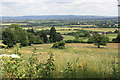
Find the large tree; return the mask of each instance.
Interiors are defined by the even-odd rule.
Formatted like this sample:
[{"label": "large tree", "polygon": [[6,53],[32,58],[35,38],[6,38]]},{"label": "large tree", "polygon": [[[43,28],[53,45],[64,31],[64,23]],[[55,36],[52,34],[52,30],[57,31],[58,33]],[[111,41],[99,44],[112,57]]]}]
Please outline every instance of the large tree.
[{"label": "large tree", "polygon": [[50,31],[50,38],[49,36],[50,42],[56,42],[58,39],[57,33],[56,32],[55,27],[52,27]]},{"label": "large tree", "polygon": [[21,43],[22,46],[27,46],[29,43],[29,41],[27,33],[24,29],[23,31],[22,29],[19,25],[15,24],[11,24],[10,26],[4,29],[2,35],[3,43],[9,47],[13,47],[13,45],[15,45],[17,43]]},{"label": "large tree", "polygon": [[100,45],[106,46],[108,41],[109,41],[109,38],[102,34],[95,34],[92,36],[91,37],[90,41],[92,38],[92,40],[96,46],[98,46],[99,49],[100,47]]},{"label": "large tree", "polygon": [[20,42],[22,46],[26,46],[29,45],[29,40],[27,32],[24,30],[22,30],[20,34],[21,34],[20,37]]},{"label": "large tree", "polygon": [[9,28],[5,28],[7,29],[3,30],[2,35],[3,44],[7,45],[9,47],[13,47],[13,44],[14,46],[17,42],[15,34],[13,30]]}]

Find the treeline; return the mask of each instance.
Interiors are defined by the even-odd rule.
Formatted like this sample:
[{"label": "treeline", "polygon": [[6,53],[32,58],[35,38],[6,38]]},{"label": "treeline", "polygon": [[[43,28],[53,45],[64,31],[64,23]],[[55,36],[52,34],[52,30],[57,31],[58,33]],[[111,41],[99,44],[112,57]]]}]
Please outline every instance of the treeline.
[{"label": "treeline", "polygon": [[97,19],[95,20],[50,20],[42,21],[42,20],[38,22],[33,23],[29,23],[28,25],[33,26],[63,26],[76,25],[96,25],[94,26],[82,26],[88,28],[93,28],[97,27],[102,28],[118,28],[119,26],[118,27],[118,23],[117,19]]},{"label": "treeline", "polygon": [[[61,34],[60,33],[58,34],[53,26],[49,32],[48,30],[48,33],[45,31],[34,32],[33,28],[26,31],[27,30],[22,29],[20,25],[15,24],[11,24],[10,26],[4,29],[3,30],[2,36],[3,44],[7,45],[7,47],[13,47],[16,43],[20,43],[22,47],[23,46],[27,46],[33,44],[38,44],[47,43],[51,43],[63,40],[63,38]],[[47,34],[51,35],[49,36],[51,37],[47,37]]]},{"label": "treeline", "polygon": [[10,22],[12,21],[4,22],[5,23],[27,23],[27,25],[22,25],[22,27],[26,27],[39,26],[45,26],[43,27],[48,26],[56,26],[57,27],[64,26],[79,25],[96,25],[94,26],[81,26],[79,27],[88,28],[96,28],[94,27],[103,28],[118,28],[119,27],[118,24],[118,19],[111,18],[105,19],[107,18],[103,19],[105,18],[101,19],[93,19],[89,20],[91,19],[87,20],[77,20],[79,19],[71,20],[62,20],[64,19],[58,20],[51,20],[53,19],[45,20],[35,20],[32,22],[33,21],[30,22],[29,20],[27,21],[28,20],[24,21],[19,22],[21,21],[16,22],[18,21],[14,21]]}]

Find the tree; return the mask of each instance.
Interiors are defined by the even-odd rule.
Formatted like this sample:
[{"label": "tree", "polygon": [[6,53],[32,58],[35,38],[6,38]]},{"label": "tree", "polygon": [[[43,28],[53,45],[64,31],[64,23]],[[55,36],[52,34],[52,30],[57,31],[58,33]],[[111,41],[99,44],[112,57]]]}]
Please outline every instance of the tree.
[{"label": "tree", "polygon": [[9,47],[13,47],[13,44],[14,46],[17,42],[16,37],[14,31],[10,28],[5,28],[7,29],[3,30],[2,36],[3,44],[7,45]]},{"label": "tree", "polygon": [[33,33],[34,35],[34,29],[32,28],[33,29],[28,28],[27,32]]},{"label": "tree", "polygon": [[15,37],[18,44],[20,42],[20,38],[22,37],[20,37],[22,29],[20,25],[16,24],[11,24],[8,28],[12,29],[15,34]]},{"label": "tree", "polygon": [[29,44],[30,45],[35,43],[35,35],[32,33],[26,33],[28,34]]},{"label": "tree", "polygon": [[27,33],[24,29],[23,31],[22,29],[20,37],[20,42],[22,46],[27,46],[29,43],[29,41]]},{"label": "tree", "polygon": [[55,27],[52,27],[50,31],[50,38],[49,36],[50,42],[56,42],[58,39],[57,33],[56,32]]},{"label": "tree", "polygon": [[58,35],[58,40],[56,41],[62,41],[63,39],[63,37],[60,33],[56,35]]},{"label": "tree", "polygon": [[93,37],[89,40],[93,39],[91,40],[95,43],[94,44],[98,46],[99,49],[100,47],[100,45],[106,46],[108,44],[106,44],[109,40],[109,38],[104,35],[100,34],[94,34],[94,35],[90,37]]},{"label": "tree", "polygon": [[42,39],[43,37],[43,42],[46,43],[47,43],[48,39],[46,34],[44,33],[43,32],[40,36]]},{"label": "tree", "polygon": [[119,33],[119,30],[115,30],[114,33]]},{"label": "tree", "polygon": [[111,41],[115,42],[120,43],[120,32],[119,32],[117,37]]}]

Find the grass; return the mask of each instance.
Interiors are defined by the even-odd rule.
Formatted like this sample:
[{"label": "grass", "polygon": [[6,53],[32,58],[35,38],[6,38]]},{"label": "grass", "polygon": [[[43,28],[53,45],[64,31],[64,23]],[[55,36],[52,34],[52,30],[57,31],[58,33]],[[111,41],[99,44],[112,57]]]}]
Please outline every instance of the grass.
[{"label": "grass", "polygon": [[[22,57],[23,59],[27,59],[31,54],[33,49],[36,48],[37,50],[37,54],[40,54],[41,52],[41,56],[38,56],[39,59],[42,60],[46,61],[47,60],[49,55],[48,53],[53,53],[54,55],[55,60],[55,64],[57,68],[56,70],[56,74],[58,74],[59,70],[60,70],[64,71],[66,68],[66,66],[68,62],[73,63],[79,58],[79,59],[76,65],[81,67],[85,66],[87,64],[89,70],[92,76],[88,76],[91,77],[95,77],[95,75],[99,75],[100,78],[103,77],[103,76],[98,74],[102,71],[104,73],[105,71],[105,75],[104,76],[110,76],[108,75],[109,73],[109,68],[111,68],[111,62],[114,58],[114,56],[117,60],[118,56],[118,44],[116,43],[107,43],[109,44],[105,47],[101,46],[101,48],[98,48],[92,44],[75,43],[70,43],[72,44],[66,44],[66,48],[61,50],[62,49],[55,49],[51,48],[52,44],[46,44],[34,45],[21,48]],[[10,55],[13,51],[13,48],[5,50],[3,50],[3,54],[6,53],[10,53]],[[77,76],[78,77],[82,77],[83,73],[82,75],[82,72],[80,76],[80,72]],[[75,65],[72,65],[73,68]],[[92,73],[96,73],[94,74],[92,74]],[[78,69],[77,67],[76,69]],[[84,75],[83,77],[85,77]]]},{"label": "grass", "polygon": [[[109,31],[113,31],[113,32],[117,29],[119,28],[87,28],[75,27],[71,28],[66,26],[63,27],[55,27],[57,31],[64,31],[61,29],[64,29],[68,31],[72,31],[71,32],[75,30],[73,29],[81,29],[91,31],[102,31],[106,32]],[[47,27],[37,26],[33,26],[37,31],[38,29],[38,31],[43,29],[44,30],[49,29],[49,31],[51,27]],[[29,29],[27,27],[25,28],[24,26],[24,29]],[[72,30],[67,30],[70,29]]]},{"label": "grass", "polygon": [[102,31],[104,32],[111,31],[113,32],[117,29],[119,28],[83,28],[84,30],[95,31]]},{"label": "grass", "polygon": [[109,41],[113,41],[111,40],[116,38],[118,34],[107,34],[105,35],[109,37]]},{"label": "grass", "polygon": [[12,24],[24,25],[27,25],[27,23],[5,23],[0,25],[4,26],[8,26]]}]

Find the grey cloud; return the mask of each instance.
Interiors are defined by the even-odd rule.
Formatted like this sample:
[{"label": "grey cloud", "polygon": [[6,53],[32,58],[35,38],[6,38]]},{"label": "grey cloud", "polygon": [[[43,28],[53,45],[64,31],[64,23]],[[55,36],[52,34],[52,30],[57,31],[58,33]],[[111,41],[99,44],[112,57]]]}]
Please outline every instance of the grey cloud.
[{"label": "grey cloud", "polygon": [[[51,0],[51,3],[47,3],[48,0],[46,0],[43,2],[43,3],[38,1],[34,0],[35,1],[31,0],[26,0],[26,2],[23,1],[25,0],[21,0],[21,2],[16,2],[13,0],[13,2],[5,2],[4,0],[3,5],[2,11],[3,13],[2,15],[10,16],[25,15],[45,15],[60,14],[58,15],[66,14],[75,15],[73,14],[82,15],[99,15],[108,16],[117,15],[118,12],[116,11],[118,10],[117,7],[117,0],[116,2],[114,1],[113,3],[112,0],[110,0],[111,2],[107,2],[108,1],[104,2],[79,2],[79,0],[67,0],[65,1],[70,1],[67,3],[62,3],[64,0],[61,0],[61,4],[56,2],[60,2],[57,0]],[[44,3],[44,2],[46,1],[46,3]]]}]

